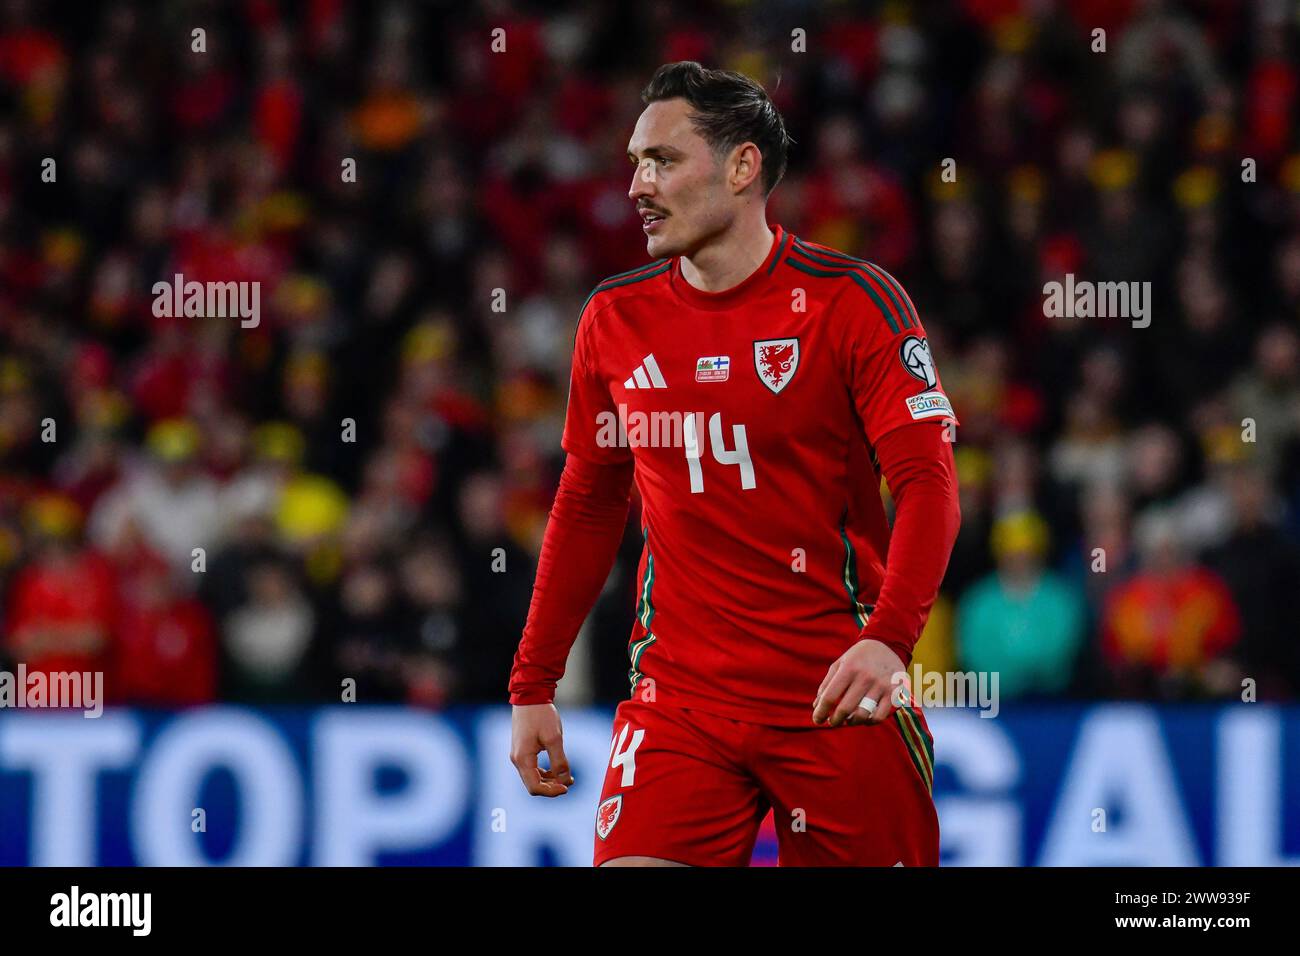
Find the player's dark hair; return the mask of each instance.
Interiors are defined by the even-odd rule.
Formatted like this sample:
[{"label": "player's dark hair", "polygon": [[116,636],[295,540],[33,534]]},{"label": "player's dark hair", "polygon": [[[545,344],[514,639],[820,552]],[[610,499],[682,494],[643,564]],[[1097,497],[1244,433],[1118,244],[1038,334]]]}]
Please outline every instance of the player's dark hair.
[{"label": "player's dark hair", "polygon": [[782,117],[761,85],[740,73],[706,68],[696,61],[680,61],[660,66],[640,96],[645,104],[675,98],[684,98],[692,108],[691,122],[694,129],[710,146],[716,156],[721,157],[737,146],[752,141],[761,153],[765,197],[770,194],[786,172],[788,146],[794,141],[787,134]]}]

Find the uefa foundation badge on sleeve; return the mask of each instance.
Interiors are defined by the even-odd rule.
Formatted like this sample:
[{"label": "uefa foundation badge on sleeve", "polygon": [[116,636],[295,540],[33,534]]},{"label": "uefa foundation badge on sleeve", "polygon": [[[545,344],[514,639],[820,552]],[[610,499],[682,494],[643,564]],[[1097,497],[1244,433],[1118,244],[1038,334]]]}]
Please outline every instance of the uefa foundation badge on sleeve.
[{"label": "uefa foundation badge on sleeve", "polygon": [[620,816],[622,800],[622,794],[607,799],[599,805],[596,816],[596,831],[600,839],[604,840],[612,830]]},{"label": "uefa foundation badge on sleeve", "polygon": [[943,392],[934,390],[907,397],[905,403],[913,420],[941,416],[950,418],[954,417],[950,401]]}]

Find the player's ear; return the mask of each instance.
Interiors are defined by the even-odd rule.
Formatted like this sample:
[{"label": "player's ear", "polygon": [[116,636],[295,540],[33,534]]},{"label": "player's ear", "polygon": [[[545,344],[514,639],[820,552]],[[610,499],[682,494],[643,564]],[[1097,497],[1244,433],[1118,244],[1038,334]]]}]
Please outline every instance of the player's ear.
[{"label": "player's ear", "polygon": [[734,158],[731,164],[734,168],[731,179],[734,190],[739,192],[749,187],[752,182],[761,179],[762,169],[762,153],[752,141],[738,145],[733,152]]}]

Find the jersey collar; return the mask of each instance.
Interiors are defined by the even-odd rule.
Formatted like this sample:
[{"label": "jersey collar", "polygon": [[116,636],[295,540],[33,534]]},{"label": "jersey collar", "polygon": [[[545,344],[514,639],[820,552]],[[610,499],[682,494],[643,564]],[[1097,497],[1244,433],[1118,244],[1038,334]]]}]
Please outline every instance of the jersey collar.
[{"label": "jersey collar", "polygon": [[686,280],[681,271],[681,256],[675,257],[670,276],[670,284],[676,296],[685,303],[694,307],[709,310],[724,310],[732,308],[746,299],[756,288],[761,286],[775,268],[777,259],[786,243],[786,234],[781,224],[769,224],[769,228],[773,231],[772,245],[765,260],[749,276],[731,288],[717,292],[709,292],[697,289]]}]

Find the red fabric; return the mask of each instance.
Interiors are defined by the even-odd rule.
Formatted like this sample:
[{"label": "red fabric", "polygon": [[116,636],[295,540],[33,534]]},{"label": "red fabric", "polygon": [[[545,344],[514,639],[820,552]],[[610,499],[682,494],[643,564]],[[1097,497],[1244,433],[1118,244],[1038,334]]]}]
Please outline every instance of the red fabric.
[{"label": "red fabric", "polygon": [[547,185],[534,177],[524,184],[498,175],[486,177],[479,195],[478,206],[520,270],[520,282],[526,288],[535,288],[540,272],[545,250],[551,239],[549,227],[555,209],[545,190],[530,189]]},{"label": "red fabric", "polygon": [[804,226],[808,235],[823,238],[829,243],[840,243],[853,255],[868,254],[889,269],[900,268],[911,259],[916,243],[915,217],[906,191],[891,172],[860,162],[849,165],[818,169],[808,178],[804,193]]},{"label": "red fabric", "polygon": [[[494,51],[487,54],[490,67],[485,78],[487,86],[497,97],[519,104],[527,101],[544,82],[547,66],[544,31],[546,22],[520,13],[515,13],[493,23],[493,28],[501,28],[506,41],[505,55],[499,55]],[[467,42],[477,42],[480,38],[476,32],[462,37]],[[481,56],[484,51],[481,46],[477,51]],[[472,34],[474,41],[467,40]]]},{"label": "red fabric", "polygon": [[161,344],[147,353],[129,375],[128,386],[132,400],[143,417],[149,420],[184,416],[193,412],[196,404],[205,395],[226,396],[232,393],[233,373],[225,356],[210,352],[205,353],[185,346],[178,346],[177,351]]},{"label": "red fabric", "polygon": [[624,157],[609,157],[607,161],[610,173],[557,186],[556,193],[562,209],[570,210],[577,219],[574,230],[582,237],[585,257],[597,275],[611,275],[626,271],[629,262],[635,262],[644,255],[644,239],[634,207],[627,199],[629,185],[635,170],[630,167],[621,170],[615,163],[627,161]]},{"label": "red fabric", "polygon": [[824,51],[828,62],[834,64],[835,73],[846,72],[848,81],[858,88],[867,86],[878,71],[880,25],[871,18],[856,12],[841,11],[832,14],[829,22],[819,34],[815,42],[815,50]]},{"label": "red fabric", "polygon": [[147,420],[155,420],[186,415],[190,411],[191,383],[188,373],[188,358],[184,353],[161,354],[156,352],[146,356],[140,364],[132,373],[128,384],[132,400]]},{"label": "red fabric", "polygon": [[1257,64],[1249,77],[1247,94],[1243,99],[1247,125],[1246,141],[1250,154],[1265,164],[1270,164],[1285,154],[1292,140],[1292,122],[1300,84],[1295,67],[1289,63],[1276,60],[1266,60]]},{"label": "red fabric", "polygon": [[283,172],[288,168],[297,147],[302,126],[304,97],[300,88],[290,80],[281,80],[264,86],[257,94],[254,123],[259,138],[273,156],[279,171]]},{"label": "red fabric", "polygon": [[[1105,29],[1108,38],[1118,39],[1131,21],[1138,7],[1136,0],[1070,0],[1066,7],[1078,29],[1090,39],[1092,30],[1099,28]],[[966,7],[971,11],[986,4],[989,0],[967,0]],[[992,25],[992,21],[985,21],[986,29]]]},{"label": "red fabric", "polygon": [[[733,289],[708,294],[687,285],[677,260],[642,270],[598,290],[588,301],[577,329],[563,446],[572,459],[605,464],[618,494],[602,498],[593,478],[587,507],[599,505],[606,522],[582,536],[568,529],[562,508],[546,531],[550,540],[511,688],[516,702],[548,701],[573,636],[603,583],[616,542],[612,509],[625,507],[624,477],[634,462],[645,545],[638,568],[636,621],[629,642],[633,684],[652,682],[660,701],[737,720],[784,726],[808,726],[811,700],[829,665],[862,636],[869,606],[883,599],[879,623],[869,630],[907,655],[937,589],[957,523],[951,449],[936,445],[943,421],[955,421],[910,299],[892,277],[866,263],[797,242],[777,225],[767,260]],[[883,451],[902,510],[897,570],[882,593],[890,535],[872,448]],[[728,374],[696,375],[702,358],[729,356]],[[552,564],[564,552],[563,600]],[[898,430],[931,434],[888,437]]]},{"label": "red fabric", "polygon": [[569,454],[564,467],[544,534],[529,612],[510,681],[510,702],[521,705],[550,702],[576,635],[609,575],[627,518],[633,469],[630,462],[603,467]]},{"label": "red fabric", "polygon": [[807,828],[777,826],[780,866],[938,866],[939,826],[930,788],[933,743],[923,716],[915,709],[876,725],[788,729],[740,722],[637,698],[621,702],[615,716],[610,765],[606,767],[596,823],[594,866],[621,856],[649,856],[697,866],[748,866],[760,825],[770,806],[780,821],[791,821],[794,810],[802,810],[810,824]]},{"label": "red fabric", "polygon": [[309,39],[309,48],[314,57],[327,50],[331,36],[337,36],[344,28],[344,0],[308,0],[306,23],[307,21],[306,35]]},{"label": "red fabric", "polygon": [[216,698],[216,649],[210,612],[199,602],[189,598],[156,604],[127,605],[121,616],[122,627],[114,648],[114,679],[110,686],[110,699],[116,702],[158,706],[179,706],[209,703]]},{"label": "red fabric", "polygon": [[683,23],[672,29],[663,39],[658,60],[664,63],[678,62],[684,60],[694,60],[707,63],[713,56],[716,48],[714,39],[707,30],[688,23]]},{"label": "red fabric", "polygon": [[[262,321],[266,320],[273,291],[291,265],[290,254],[265,241],[240,241],[218,231],[204,231],[186,234],[176,244],[173,264],[163,274],[163,282],[174,283],[174,274],[181,273],[185,282],[232,281],[258,281],[262,284],[260,301],[263,311]],[[192,320],[184,319],[184,325],[188,327]]]},{"label": "red fabric", "polygon": [[951,444],[942,428],[896,428],[881,439],[876,447],[881,469],[896,504],[884,578],[874,610],[861,636],[887,644],[907,665],[939,590],[960,523],[955,464]]},{"label": "red fabric", "polygon": [[140,541],[135,547],[114,553],[119,595],[119,623],[111,648],[111,677],[106,683],[110,703],[158,706],[180,706],[210,703],[216,699],[216,639],[210,611],[196,599],[176,595],[166,559]]},{"label": "red fabric", "polygon": [[552,111],[552,116],[557,128],[579,137],[595,137],[602,122],[606,122],[613,106],[612,89],[579,73],[570,73],[561,80]]},{"label": "red fabric", "polygon": [[64,562],[36,562],[19,571],[12,585],[6,643],[17,659],[27,665],[28,672],[88,671],[103,670],[117,618],[114,574],[109,564],[101,557],[88,551],[72,556]]},{"label": "red fabric", "polygon": [[1116,587],[1107,598],[1103,621],[1103,651],[1111,667],[1140,666],[1158,672],[1196,669],[1230,649],[1241,637],[1242,625],[1239,613],[1225,582],[1210,570],[1193,566],[1165,575],[1142,573]]},{"label": "red fabric", "polygon": [[1001,23],[1011,18],[1024,15],[1025,0],[962,0],[960,6],[965,17],[972,21],[974,25],[987,32],[991,32]]},{"label": "red fabric", "polygon": [[[237,87],[233,76],[224,71],[214,69],[207,72],[180,80],[170,93],[170,109],[173,119],[187,134],[213,129],[237,96]],[[184,42],[191,42],[187,35]]]},{"label": "red fabric", "polygon": [[429,401],[428,408],[452,427],[479,434],[489,433],[492,423],[489,411],[479,399],[467,392],[459,391],[455,387],[448,386],[439,390]]},{"label": "red fabric", "polygon": [[53,35],[32,27],[23,27],[0,35],[0,77],[17,87],[25,86],[41,73],[56,68],[62,67],[66,59],[60,40]]}]

